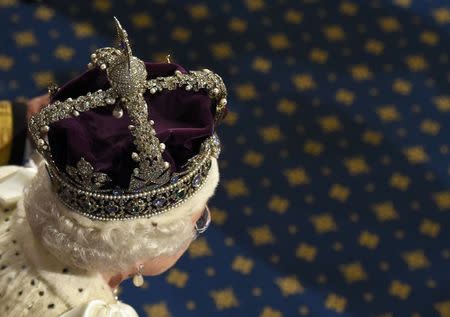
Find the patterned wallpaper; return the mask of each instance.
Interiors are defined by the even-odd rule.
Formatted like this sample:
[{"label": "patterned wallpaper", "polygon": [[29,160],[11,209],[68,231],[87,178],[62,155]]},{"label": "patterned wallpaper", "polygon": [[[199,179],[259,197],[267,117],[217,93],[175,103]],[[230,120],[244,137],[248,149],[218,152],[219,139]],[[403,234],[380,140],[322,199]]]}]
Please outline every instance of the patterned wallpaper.
[{"label": "patterned wallpaper", "polygon": [[213,226],[205,236],[196,241],[176,266],[161,276],[147,279],[146,289],[135,289],[129,282],[123,286],[121,298],[136,307],[141,315],[150,317],[231,316],[282,317],[304,316],[450,317],[450,121],[449,62],[450,2],[445,0],[299,0],[186,1],[152,0],[39,1],[0,0],[0,98],[27,97],[42,93],[50,81],[61,83],[84,69],[94,48],[112,44],[114,31],[111,16],[116,15],[129,32],[136,55],[144,59],[162,61],[169,52],[173,60],[191,69],[208,67],[223,75],[230,92],[230,113],[220,130],[224,146],[221,164],[222,182],[212,203]]}]

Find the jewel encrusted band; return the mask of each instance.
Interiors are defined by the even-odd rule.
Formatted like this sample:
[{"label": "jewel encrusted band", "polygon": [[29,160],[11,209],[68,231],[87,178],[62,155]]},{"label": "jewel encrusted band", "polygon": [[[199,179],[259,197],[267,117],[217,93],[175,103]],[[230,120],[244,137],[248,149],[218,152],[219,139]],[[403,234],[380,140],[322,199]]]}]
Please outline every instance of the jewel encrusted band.
[{"label": "jewel encrusted band", "polygon": [[220,144],[216,135],[202,142],[203,151],[188,162],[192,167],[188,173],[179,175],[174,174],[167,185],[152,190],[132,193],[117,189],[104,193],[96,191],[88,191],[78,186],[63,174],[59,173],[53,166],[47,164],[47,169],[56,193],[64,205],[77,212],[92,219],[99,220],[125,220],[141,218],[147,218],[167,211],[180,205],[201,188],[202,188],[209,174],[211,166],[211,158],[219,156]]}]

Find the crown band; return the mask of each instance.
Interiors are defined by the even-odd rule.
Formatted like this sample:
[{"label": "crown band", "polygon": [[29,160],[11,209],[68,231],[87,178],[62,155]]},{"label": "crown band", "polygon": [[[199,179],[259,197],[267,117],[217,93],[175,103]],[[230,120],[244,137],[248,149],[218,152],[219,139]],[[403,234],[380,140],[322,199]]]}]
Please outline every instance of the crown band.
[{"label": "crown band", "polygon": [[169,184],[159,188],[147,191],[132,193],[119,190],[113,190],[105,194],[97,191],[87,191],[74,184],[67,177],[60,173],[51,165],[47,165],[47,169],[56,193],[65,206],[89,218],[97,220],[127,220],[141,218],[148,218],[160,214],[180,205],[201,188],[205,182],[211,167],[211,157],[217,157],[220,150],[220,145],[217,136],[213,135],[202,143],[203,152],[192,159],[187,163],[193,166],[188,173],[180,177],[176,175],[171,178]]}]

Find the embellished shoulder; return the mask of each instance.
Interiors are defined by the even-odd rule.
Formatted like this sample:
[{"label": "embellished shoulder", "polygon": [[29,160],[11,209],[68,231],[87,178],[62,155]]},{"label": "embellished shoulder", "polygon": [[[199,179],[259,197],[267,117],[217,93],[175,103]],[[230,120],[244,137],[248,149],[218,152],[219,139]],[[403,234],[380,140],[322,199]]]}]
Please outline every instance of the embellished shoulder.
[{"label": "embellished shoulder", "polygon": [[60,317],[96,317],[103,316],[126,317],[139,317],[135,310],[130,306],[119,301],[115,303],[111,304],[106,303],[100,300],[93,300],[93,301],[77,307],[68,312]]},{"label": "embellished shoulder", "polygon": [[54,291],[39,276],[27,260],[23,250],[16,236],[16,231],[13,225],[14,221],[15,209],[10,209],[0,208],[0,316],[11,317],[41,316],[44,311],[46,316],[58,316],[69,309],[69,306],[60,299]]},{"label": "embellished shoulder", "polygon": [[33,174],[23,175],[31,170],[18,167],[1,168],[0,170],[0,186],[8,187],[10,192],[0,191],[0,197],[2,201],[0,209],[0,316],[13,317],[44,316],[48,317],[59,316],[75,307],[81,306],[94,300],[100,300],[108,304],[116,302],[112,291],[99,273],[88,272],[80,269],[66,266],[49,253],[34,235],[27,221],[21,197],[22,190],[28,176],[31,178]]}]

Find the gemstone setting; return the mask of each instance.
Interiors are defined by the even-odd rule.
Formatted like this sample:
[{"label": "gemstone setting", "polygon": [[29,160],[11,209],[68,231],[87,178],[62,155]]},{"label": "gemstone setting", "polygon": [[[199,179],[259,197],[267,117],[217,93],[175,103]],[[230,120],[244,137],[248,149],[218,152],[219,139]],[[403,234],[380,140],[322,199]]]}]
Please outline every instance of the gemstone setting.
[{"label": "gemstone setting", "polygon": [[200,174],[197,174],[194,178],[192,182],[192,187],[196,188],[200,187],[202,180],[202,178]]}]

